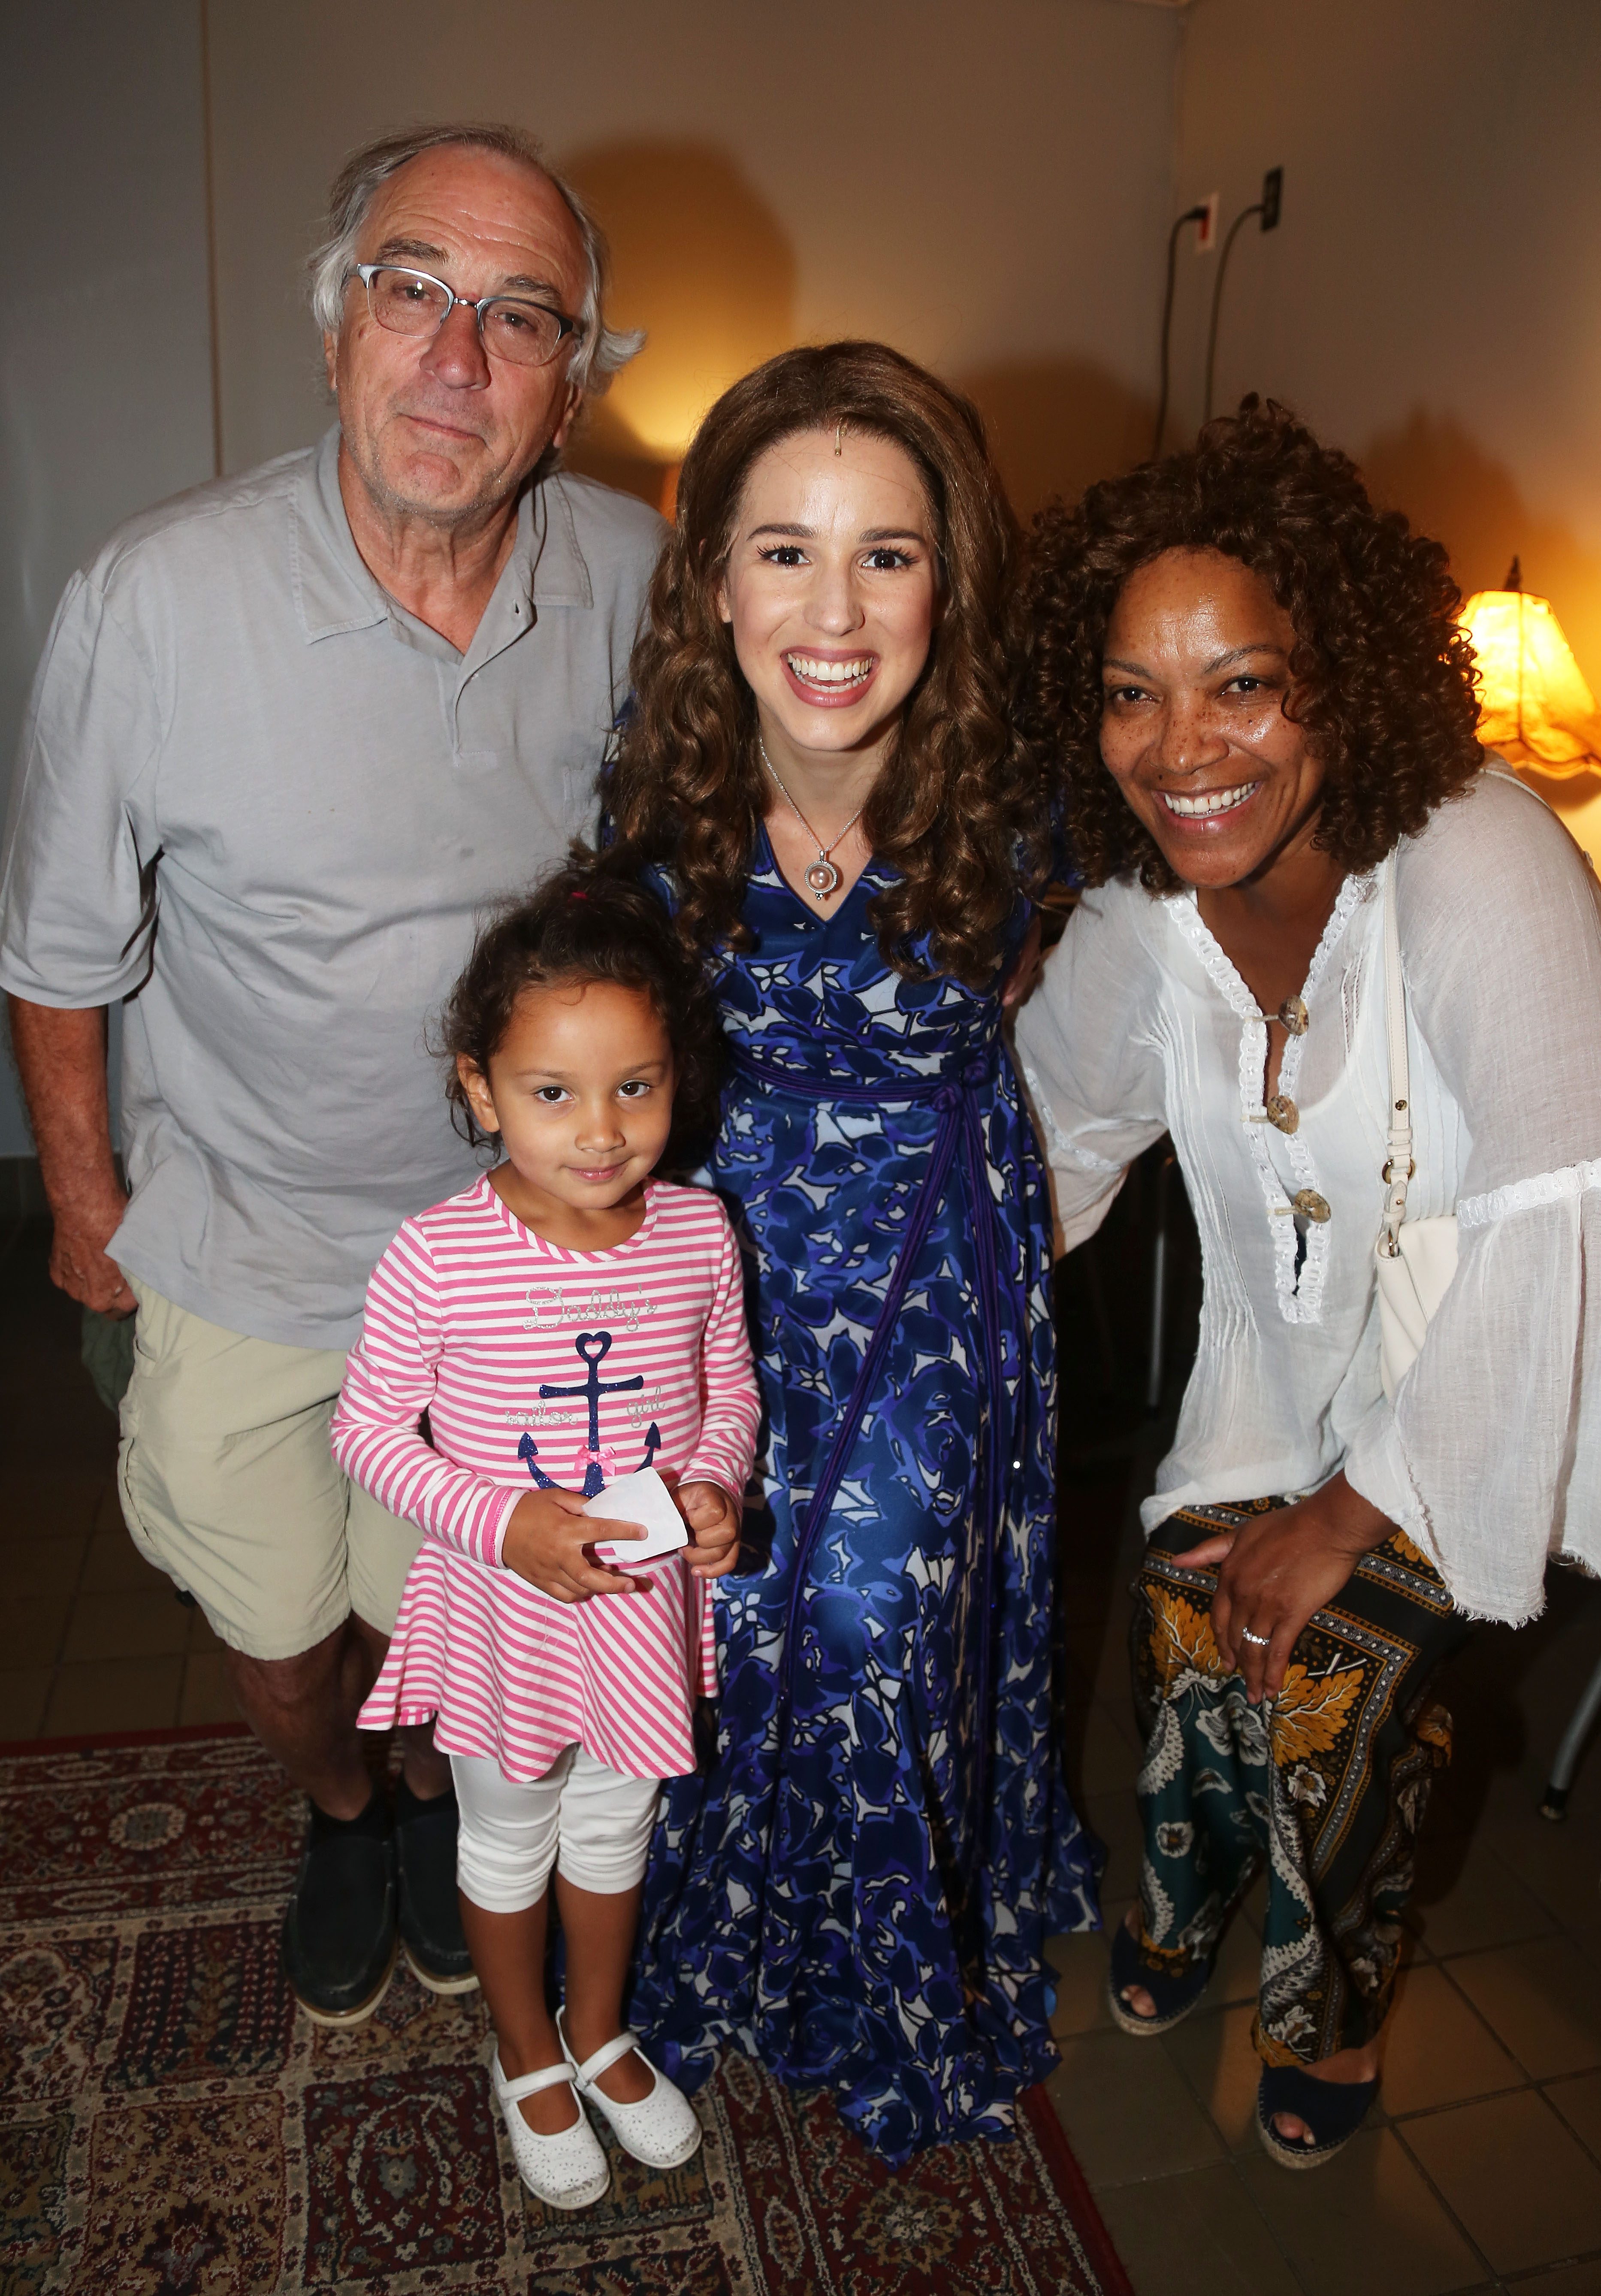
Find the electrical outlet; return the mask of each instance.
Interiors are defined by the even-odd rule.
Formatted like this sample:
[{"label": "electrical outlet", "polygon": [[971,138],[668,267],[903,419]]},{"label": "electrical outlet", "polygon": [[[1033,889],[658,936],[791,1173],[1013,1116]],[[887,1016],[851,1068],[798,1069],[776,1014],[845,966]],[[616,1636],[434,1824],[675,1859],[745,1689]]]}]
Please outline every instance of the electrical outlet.
[{"label": "electrical outlet", "polygon": [[1265,233],[1278,226],[1281,217],[1283,168],[1276,167],[1264,173],[1261,199],[1261,229]]},{"label": "electrical outlet", "polygon": [[1196,203],[1202,211],[1197,226],[1195,244],[1196,253],[1214,251],[1217,242],[1220,194],[1215,191],[1203,201]]}]

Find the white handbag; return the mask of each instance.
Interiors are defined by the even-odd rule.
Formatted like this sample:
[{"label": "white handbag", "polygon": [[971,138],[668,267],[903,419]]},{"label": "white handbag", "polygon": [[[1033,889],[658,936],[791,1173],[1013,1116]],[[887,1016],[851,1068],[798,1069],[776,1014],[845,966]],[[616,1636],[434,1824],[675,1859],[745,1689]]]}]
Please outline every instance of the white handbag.
[{"label": "white handbag", "polygon": [[1382,1173],[1385,1186],[1383,1214],[1375,1248],[1383,1383],[1385,1395],[1392,1401],[1402,1378],[1420,1351],[1427,1328],[1457,1271],[1457,1224],[1455,1213],[1407,1222],[1407,1187],[1414,1170],[1405,992],[1401,966],[1395,890],[1395,855],[1393,849],[1383,863],[1385,1005],[1390,1093],[1387,1157]]}]

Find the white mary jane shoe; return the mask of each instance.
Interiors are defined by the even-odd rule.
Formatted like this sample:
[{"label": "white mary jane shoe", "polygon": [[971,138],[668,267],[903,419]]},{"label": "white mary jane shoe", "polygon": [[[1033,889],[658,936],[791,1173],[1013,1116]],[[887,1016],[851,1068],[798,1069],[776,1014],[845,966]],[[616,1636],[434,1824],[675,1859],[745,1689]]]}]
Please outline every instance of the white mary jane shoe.
[{"label": "white mary jane shoe", "polygon": [[610,2174],[605,2154],[576,2095],[578,2119],[573,2126],[550,2136],[533,2131],[518,2108],[520,2100],[557,2085],[575,2082],[574,2070],[568,2061],[508,2081],[505,2075],[497,2051],[490,2067],[491,2087],[501,2105],[521,2178],[534,2195],[554,2208],[576,2211],[601,2199],[609,2188]]},{"label": "white mary jane shoe", "polygon": [[[579,2099],[587,2100],[603,2113],[621,2146],[644,2165],[661,2171],[676,2168],[691,2158],[702,2142],[703,2132],[693,2107],[681,2090],[645,2056],[636,2035],[628,2029],[580,2063],[573,2057],[565,2033],[564,2011],[558,2011],[555,2022]],[[596,2086],[598,2076],[636,2049],[653,2074],[653,2087],[645,2098],[633,2104],[616,2102]]]}]

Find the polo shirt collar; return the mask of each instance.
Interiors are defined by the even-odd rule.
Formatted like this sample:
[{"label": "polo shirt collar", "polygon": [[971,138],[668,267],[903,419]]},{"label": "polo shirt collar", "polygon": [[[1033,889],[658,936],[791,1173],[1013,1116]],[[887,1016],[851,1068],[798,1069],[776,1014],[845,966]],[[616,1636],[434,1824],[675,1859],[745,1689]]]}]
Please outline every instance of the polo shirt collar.
[{"label": "polo shirt collar", "polygon": [[518,545],[513,554],[514,562],[527,547],[526,565],[532,578],[529,599],[533,605],[567,605],[590,609],[593,604],[593,589],[587,568],[578,542],[570,494],[559,474],[552,474],[525,493],[520,509]]},{"label": "polo shirt collar", "polygon": [[[324,434],[301,472],[291,501],[291,573],[297,606],[308,643],[375,626],[390,618],[395,604],[368,569],[353,540],[337,477],[340,432],[337,422]],[[536,611],[541,605],[593,606],[593,587],[578,540],[567,489],[548,479],[525,489],[519,503],[516,538],[490,609],[516,598]]]},{"label": "polo shirt collar", "polygon": [[290,532],[292,579],[297,606],[308,643],[377,625],[388,619],[390,602],[361,558],[351,535],[338,482],[339,426],[336,422],[324,436],[301,472],[291,498]]}]

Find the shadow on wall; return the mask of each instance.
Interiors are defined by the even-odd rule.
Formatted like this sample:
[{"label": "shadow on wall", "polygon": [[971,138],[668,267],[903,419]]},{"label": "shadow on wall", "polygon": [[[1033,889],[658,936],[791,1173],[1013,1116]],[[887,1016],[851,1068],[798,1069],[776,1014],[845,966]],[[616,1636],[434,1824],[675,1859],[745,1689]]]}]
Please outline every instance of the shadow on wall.
[{"label": "shadow on wall", "polygon": [[1404,511],[1414,525],[1446,544],[1457,579],[1465,593],[1501,586],[1514,556],[1521,561],[1524,586],[1550,599],[1592,686],[1601,682],[1601,564],[1562,523],[1530,510],[1507,467],[1493,459],[1454,419],[1418,407],[1397,429],[1378,433],[1359,460],[1375,499]]},{"label": "shadow on wall", "polygon": [[[566,455],[570,468],[660,504],[701,415],[727,384],[796,340],[797,258],[780,223],[731,158],[712,145],[687,142],[640,141],[594,146],[561,157],[562,170],[603,218],[613,256],[612,308],[616,324],[645,328],[647,347],[599,401]],[[1092,480],[1128,467],[1148,450],[1151,403],[1088,361],[1038,361],[978,369],[957,378],[984,414],[1001,473],[1022,521],[1055,494],[1072,500]]]},{"label": "shadow on wall", "polygon": [[1089,361],[1065,360],[1022,363],[972,371],[956,379],[983,414],[995,458],[1018,517],[1025,523],[1043,504],[1057,495],[1071,504],[1094,480],[1125,471],[1148,454],[1154,414],[1154,404]]},{"label": "shadow on wall", "polygon": [[611,308],[616,324],[645,328],[648,345],[600,400],[565,457],[570,468],[658,504],[702,413],[728,384],[795,339],[796,258],[779,222],[730,158],[712,146],[690,143],[635,142],[596,146],[561,157],[562,171],[603,218],[614,261]]},{"label": "shadow on wall", "polygon": [[[1530,510],[1508,469],[1488,455],[1456,421],[1419,407],[1398,429],[1376,434],[1360,463],[1375,499],[1403,511],[1416,528],[1440,539],[1449,552],[1453,572],[1464,593],[1502,586],[1514,556],[1520,561],[1524,587],[1549,598],[1592,689],[1601,688],[1601,564],[1564,524]],[[1558,778],[1523,771],[1523,776],[1567,822],[1582,845],[1601,861],[1601,773]]]}]

